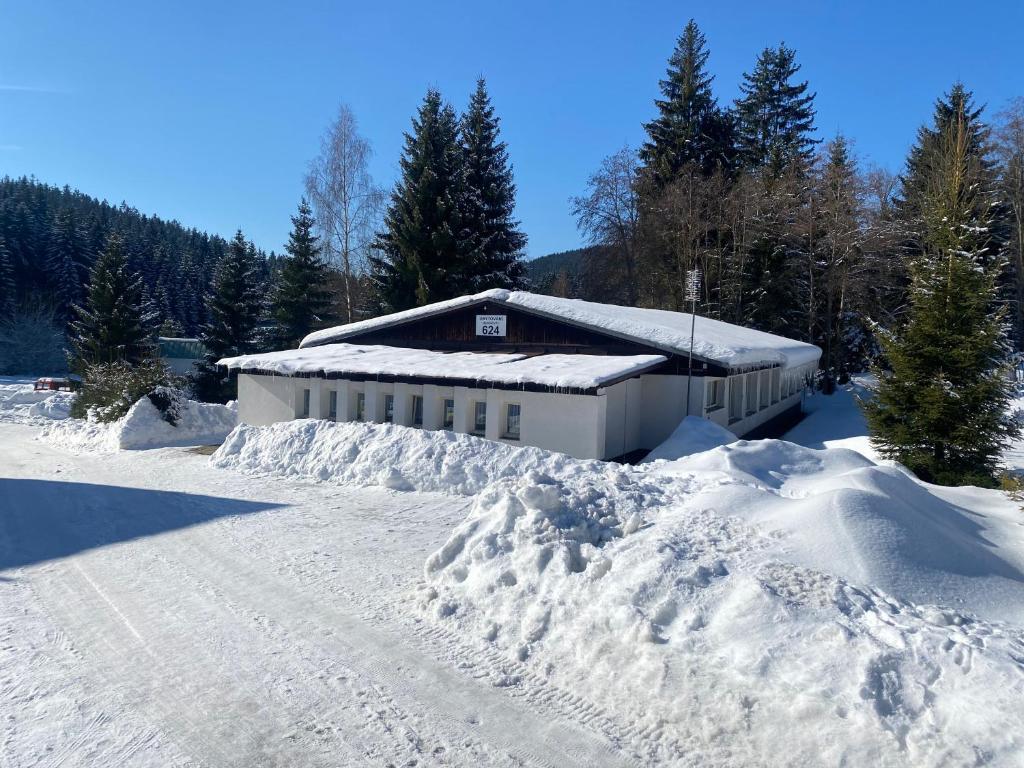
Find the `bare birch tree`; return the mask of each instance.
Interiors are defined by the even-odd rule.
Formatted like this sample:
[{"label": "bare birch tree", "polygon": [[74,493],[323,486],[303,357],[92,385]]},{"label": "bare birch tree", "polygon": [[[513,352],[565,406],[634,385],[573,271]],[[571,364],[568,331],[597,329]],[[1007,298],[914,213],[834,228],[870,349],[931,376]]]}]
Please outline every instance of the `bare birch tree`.
[{"label": "bare birch tree", "polygon": [[356,319],[357,300],[355,295],[359,284],[359,278],[365,271],[368,249],[377,229],[385,197],[384,190],[375,184],[369,171],[372,149],[369,142],[360,135],[354,113],[348,105],[341,104],[336,118],[322,138],[320,154],[311,162],[306,179],[307,194],[314,211],[322,245],[329,261],[336,265],[343,275],[344,307],[349,323]]}]

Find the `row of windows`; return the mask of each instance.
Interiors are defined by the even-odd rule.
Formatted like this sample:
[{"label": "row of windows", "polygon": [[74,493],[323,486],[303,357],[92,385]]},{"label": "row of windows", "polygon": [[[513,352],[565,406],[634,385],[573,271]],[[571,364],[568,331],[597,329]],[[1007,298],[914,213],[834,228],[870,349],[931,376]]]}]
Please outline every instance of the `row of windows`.
[{"label": "row of windows", "polygon": [[[519,440],[521,427],[521,405],[516,403],[507,403],[504,407],[504,421],[502,438]],[[475,435],[483,436],[486,432],[487,418],[487,401],[473,401],[471,432]],[[455,401],[451,398],[444,398],[441,404],[442,428],[450,430],[454,428],[455,418]],[[410,410],[412,417],[412,426],[423,427],[423,397],[419,395],[411,395]],[[355,395],[355,421],[367,421],[365,393],[358,391]],[[384,394],[384,404],[383,423],[394,423],[394,394]],[[338,392],[329,391],[328,419],[338,420]],[[299,418],[309,418],[311,390],[305,387],[302,391],[302,403]]]},{"label": "row of windows", "polygon": [[[742,420],[797,393],[801,387],[801,379],[797,376],[788,375],[783,379],[778,368],[728,378],[728,403],[730,423]],[[707,384],[706,405],[706,413],[717,410],[726,406],[726,379],[710,379]]]}]

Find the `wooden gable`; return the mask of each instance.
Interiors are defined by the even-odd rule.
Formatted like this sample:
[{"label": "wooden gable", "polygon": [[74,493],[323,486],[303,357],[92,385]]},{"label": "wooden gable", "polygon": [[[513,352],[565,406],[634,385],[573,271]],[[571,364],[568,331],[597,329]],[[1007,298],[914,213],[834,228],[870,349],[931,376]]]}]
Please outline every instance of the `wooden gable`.
[{"label": "wooden gable", "polygon": [[[370,344],[449,351],[510,352],[532,354],[557,353],[565,354],[664,355],[670,359],[656,371],[663,373],[686,373],[688,361],[686,355],[675,355],[657,348],[617,337],[571,323],[533,314],[518,307],[494,301],[483,301],[352,335],[339,340],[348,343]],[[500,337],[481,336],[477,332],[477,318],[482,315],[504,315],[505,336]],[[694,362],[695,375],[723,375],[718,366]]]}]

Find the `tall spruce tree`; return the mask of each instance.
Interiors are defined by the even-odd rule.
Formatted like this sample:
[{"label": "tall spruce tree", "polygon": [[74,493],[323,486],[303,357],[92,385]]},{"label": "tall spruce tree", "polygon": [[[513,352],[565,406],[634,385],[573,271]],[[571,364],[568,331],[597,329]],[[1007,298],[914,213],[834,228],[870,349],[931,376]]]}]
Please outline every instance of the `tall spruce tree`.
[{"label": "tall spruce tree", "polygon": [[85,234],[79,226],[71,209],[65,209],[58,214],[54,222],[48,243],[47,266],[51,285],[56,295],[58,306],[66,308],[69,320],[74,313],[71,308],[80,301],[83,293],[83,278],[87,273],[92,259]]},{"label": "tall spruce tree", "polygon": [[969,108],[969,100],[957,98],[950,115],[939,109],[933,129],[922,132],[911,156],[904,196],[914,216],[916,252],[912,255],[909,317],[904,328],[894,334],[881,334],[880,341],[890,370],[880,370],[876,396],[864,405],[875,444],[883,455],[900,461],[926,480],[943,484],[993,484],[1003,448],[1020,429],[1008,416],[1011,387],[1008,371],[1009,346],[1005,334],[1005,305],[998,301],[997,281],[1005,263],[1002,252],[993,252],[992,226],[998,205],[993,177],[985,162],[983,148],[978,142],[980,112]]},{"label": "tall spruce tree", "polygon": [[206,350],[205,358],[196,365],[197,370],[193,378],[193,388],[197,396],[203,400],[225,402],[234,396],[236,376],[229,374],[216,363],[225,357],[250,353],[255,349],[255,334],[262,311],[261,286],[259,267],[255,251],[239,229],[215,270],[211,289],[207,302],[210,320],[203,328],[201,340]]},{"label": "tall spruce tree", "polygon": [[[901,193],[896,202],[896,212],[910,241],[906,244],[911,255],[926,246],[922,240],[925,230],[921,225],[925,215],[923,207],[928,199],[928,186],[933,183],[935,148],[944,141],[944,134],[955,121],[962,121],[964,125],[966,150],[977,173],[983,177],[986,188],[995,183],[997,172],[991,154],[990,127],[982,120],[983,108],[973,105],[973,94],[959,81],[944,96],[936,101],[931,125],[924,125],[919,130],[916,144],[911,148],[907,161],[906,170],[901,179]],[[1007,242],[1008,211],[1004,205],[996,205],[991,208],[984,252],[991,256],[1000,254]]]},{"label": "tall spruce tree", "polygon": [[378,311],[397,311],[463,294],[466,266],[476,244],[469,235],[465,204],[466,172],[463,148],[460,144],[458,120],[451,106],[443,102],[439,91],[430,89],[412,123],[412,132],[405,134],[405,147],[400,163],[401,177],[392,193],[382,232],[375,241],[370,259],[370,278]]},{"label": "tall spruce tree", "polygon": [[291,258],[284,259],[279,271],[273,301],[272,314],[277,323],[278,344],[284,348],[297,346],[303,337],[325,323],[331,299],[327,286],[330,276],[327,266],[320,256],[320,250],[317,237],[313,233],[315,222],[310,207],[304,197],[300,203],[297,215],[292,217],[293,228],[286,249]]},{"label": "tall spruce tree", "polygon": [[527,239],[513,218],[515,202],[515,186],[506,146],[499,138],[499,123],[486,88],[485,82],[481,77],[470,100],[469,107],[461,122],[461,135],[466,167],[465,200],[466,225],[470,230],[471,258],[463,269],[460,292],[474,292],[490,288],[515,288],[523,282],[525,271],[522,255]]},{"label": "tall spruce tree", "polygon": [[674,179],[686,164],[695,164],[706,176],[720,168],[727,168],[731,162],[732,128],[731,119],[719,107],[712,91],[713,76],[708,73],[706,67],[709,56],[704,35],[691,18],[684,29],[668,62],[667,77],[659,82],[662,98],[655,101],[659,117],[643,126],[649,137],[640,150],[640,157],[651,180],[659,188]]},{"label": "tall spruce tree", "polygon": [[767,48],[759,55],[753,72],[745,73],[740,88],[742,95],[735,104],[737,146],[742,164],[749,169],[766,169],[774,175],[779,175],[795,164],[806,166],[811,162],[817,140],[812,138],[815,111],[812,105],[816,94],[808,93],[808,82],[792,82],[801,67],[795,61],[795,51],[782,43],[777,49]]},{"label": "tall spruce tree", "polygon": [[141,275],[130,269],[120,235],[114,234],[109,237],[106,247],[90,270],[89,283],[83,306],[75,307],[78,318],[71,323],[72,369],[83,374],[89,365],[122,362],[133,365],[153,356],[154,315],[146,309],[144,294],[144,285]]},{"label": "tall spruce tree", "polygon": [[0,238],[0,321],[8,320],[13,316],[16,304],[16,286],[9,253],[3,240]]}]

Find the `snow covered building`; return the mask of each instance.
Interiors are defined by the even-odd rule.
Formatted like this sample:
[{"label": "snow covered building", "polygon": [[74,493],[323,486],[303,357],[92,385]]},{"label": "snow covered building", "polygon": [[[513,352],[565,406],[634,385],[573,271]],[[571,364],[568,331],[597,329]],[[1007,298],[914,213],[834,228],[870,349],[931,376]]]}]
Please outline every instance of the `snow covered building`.
[{"label": "snow covered building", "polygon": [[821,355],[816,346],[698,316],[694,321],[692,380],[690,354],[691,314],[626,307],[545,296],[522,291],[492,290],[311,333],[298,349],[228,358],[219,363],[239,371],[239,419],[257,425],[299,418],[387,422],[429,429],[449,429],[515,444],[533,445],[583,458],[611,459],[655,447],[667,437],[687,414],[703,416],[744,437],[777,433],[799,416],[804,391]]}]

